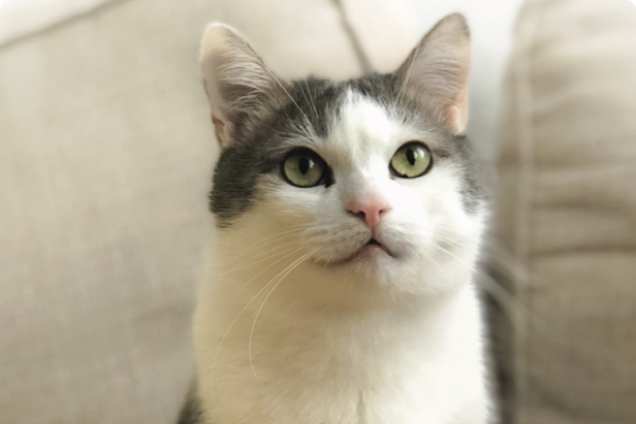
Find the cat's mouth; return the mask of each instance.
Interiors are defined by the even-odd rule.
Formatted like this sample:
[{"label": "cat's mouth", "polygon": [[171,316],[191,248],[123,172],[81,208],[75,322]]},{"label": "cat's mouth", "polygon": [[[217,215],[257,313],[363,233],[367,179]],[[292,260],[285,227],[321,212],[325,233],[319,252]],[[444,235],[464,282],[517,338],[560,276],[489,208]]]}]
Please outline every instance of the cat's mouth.
[{"label": "cat's mouth", "polygon": [[350,256],[347,262],[352,261],[359,259],[365,258],[370,259],[375,259],[381,256],[386,255],[390,257],[395,257],[395,255],[386,247],[387,246],[372,236],[369,240]]},{"label": "cat's mouth", "polygon": [[388,255],[392,257],[393,257],[393,255],[385,245],[378,241],[374,238],[371,238],[358,252],[360,252],[365,249],[374,249],[378,248],[382,250]]},{"label": "cat's mouth", "polygon": [[386,255],[393,258],[396,256],[384,244],[372,236],[367,242],[362,245],[351,254],[343,258],[333,261],[329,261],[326,265],[334,266],[337,265],[345,265],[358,260],[367,259],[374,259]]}]

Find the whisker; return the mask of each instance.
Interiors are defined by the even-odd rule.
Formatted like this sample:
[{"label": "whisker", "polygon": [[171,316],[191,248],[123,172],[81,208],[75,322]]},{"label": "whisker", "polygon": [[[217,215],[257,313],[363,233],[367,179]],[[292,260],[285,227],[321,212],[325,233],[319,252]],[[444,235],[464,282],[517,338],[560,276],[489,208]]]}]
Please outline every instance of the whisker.
[{"label": "whisker", "polygon": [[264,299],[255,316],[251,330],[248,345],[248,353],[250,365],[253,373],[257,381],[260,381],[255,369],[253,362],[252,348],[253,344],[253,337],[257,322],[261,312],[270,296],[289,273],[319,249],[318,248],[302,256],[274,277],[267,285],[269,285],[276,278],[284,272],[284,273],[273,286]]},{"label": "whisker", "polygon": [[516,324],[515,318],[518,321],[522,321],[524,317],[515,316],[515,298],[500,284],[491,276],[484,271],[480,272],[464,260],[455,255],[451,252],[445,249],[438,244],[437,248],[457,260],[468,268],[473,272],[477,274],[475,280],[478,283],[482,282],[481,287],[494,297],[493,298],[502,306],[504,312],[514,326]]},{"label": "whisker", "polygon": [[437,244],[436,247],[441,251],[447,254],[457,260],[468,268],[470,271],[475,272],[476,270],[473,266],[464,260],[460,258],[451,252]]},{"label": "whisker", "polygon": [[[277,256],[277,255],[286,253],[291,250],[295,249],[291,243],[287,243],[273,248],[276,252],[272,255],[270,255],[256,259],[259,255],[256,255],[241,262],[230,269],[218,275],[218,277],[223,277],[235,272],[245,269],[249,268],[252,266],[268,260]],[[283,250],[278,250],[283,247]]]},{"label": "whisker", "polygon": [[311,91],[307,79],[304,79],[304,84],[307,90],[307,93],[305,93],[305,90],[300,90],[308,101],[312,109],[317,122],[320,122],[320,117],[318,113],[313,99],[311,95]]},{"label": "whisker", "polygon": [[238,290],[234,293],[234,296],[237,296],[243,290],[249,286],[253,282],[268,269],[280,262],[284,259],[287,258],[300,250],[302,250],[302,248],[297,248],[295,249],[284,256],[273,262],[268,266],[259,272],[253,277],[244,285]]},{"label": "whisker", "polygon": [[[268,287],[272,280],[271,280],[261,288],[242,309],[232,322],[230,324],[227,330],[219,343],[213,360],[211,369],[214,369],[217,359],[225,340],[234,326],[238,320],[248,308],[257,297]],[[287,257],[292,255],[302,248],[298,248],[297,250],[285,256],[274,262],[264,269],[258,274],[254,277],[235,294],[235,296],[241,291],[251,284],[256,278],[268,269]]]},{"label": "whisker", "polygon": [[439,262],[435,260],[432,256],[424,252],[422,252],[425,257],[433,263],[444,277],[449,284],[452,284],[452,281]]},{"label": "whisker", "polygon": [[529,272],[526,266],[518,259],[499,243],[496,240],[492,239],[485,243],[485,249],[491,252],[488,256],[489,259],[493,259],[490,262],[492,266],[504,275],[509,277],[516,278],[522,281],[527,281],[529,278]]},{"label": "whisker", "polygon": [[285,93],[289,98],[293,104],[294,104],[304,117],[308,124],[310,122],[308,118],[302,109],[294,99],[289,92],[284,86],[277,76],[272,73],[267,67],[263,67],[263,68]]},{"label": "whisker", "polygon": [[456,247],[467,247],[468,245],[457,240],[438,233],[436,233],[434,237],[438,238],[444,242],[447,243],[454,245]]},{"label": "whisker", "polygon": [[522,304],[507,290],[491,276],[484,272],[478,276],[477,281],[480,287],[490,294],[502,308],[504,314],[516,330],[519,329],[518,324],[522,328],[526,328],[527,314]]},{"label": "whisker", "polygon": [[[487,237],[482,246],[482,250],[487,254],[483,256],[488,260],[489,265],[493,267],[503,275],[510,277],[516,278],[522,281],[527,281],[529,277],[529,272],[526,266],[522,263],[501,244],[491,237]],[[466,246],[460,242],[436,231],[436,237],[446,242],[451,243],[459,247]],[[455,228],[447,227],[442,224],[436,224],[437,228],[448,230],[457,234],[461,234]]]},{"label": "whisker", "polygon": [[302,233],[306,225],[299,225],[277,233],[270,236],[251,245],[246,247],[242,246],[243,245],[238,246],[242,251],[241,253],[231,258],[227,259],[228,261],[232,261],[251,252],[258,247],[262,247],[267,246],[285,238],[290,237]]}]

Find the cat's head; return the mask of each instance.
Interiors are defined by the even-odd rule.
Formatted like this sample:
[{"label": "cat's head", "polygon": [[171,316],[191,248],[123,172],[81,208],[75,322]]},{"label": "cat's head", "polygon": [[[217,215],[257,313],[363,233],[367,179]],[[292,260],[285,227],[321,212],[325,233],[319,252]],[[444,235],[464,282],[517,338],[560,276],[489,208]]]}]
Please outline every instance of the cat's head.
[{"label": "cat's head", "polygon": [[392,74],[373,75],[342,82],[317,79],[283,81],[274,75],[236,30],[217,24],[209,27],[204,37],[201,54],[205,87],[221,152],[214,174],[211,208],[216,220],[221,251],[239,252],[252,246],[272,254],[270,261],[278,260],[276,249],[287,254],[286,265],[299,261],[319,272],[372,281],[408,292],[438,292],[457,285],[473,267],[482,226],[483,212],[482,200],[467,139],[461,134],[467,119],[467,82],[469,67],[469,31],[463,16],[455,14],[440,21],[422,40],[398,70]]}]

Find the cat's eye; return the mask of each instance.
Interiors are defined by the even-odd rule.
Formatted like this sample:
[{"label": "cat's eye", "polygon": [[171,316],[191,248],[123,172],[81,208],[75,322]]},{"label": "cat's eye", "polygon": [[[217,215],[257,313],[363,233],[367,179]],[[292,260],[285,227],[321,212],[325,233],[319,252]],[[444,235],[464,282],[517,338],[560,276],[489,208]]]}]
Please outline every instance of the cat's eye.
[{"label": "cat's eye", "polygon": [[423,175],[431,168],[432,162],[432,158],[429,150],[422,142],[409,142],[400,147],[392,157],[390,163],[391,170],[398,176],[402,178],[415,178]]},{"label": "cat's eye", "polygon": [[292,185],[305,188],[317,186],[321,183],[325,182],[328,168],[324,160],[316,153],[311,150],[302,148],[292,151],[284,160],[281,167],[282,173],[286,180]]}]

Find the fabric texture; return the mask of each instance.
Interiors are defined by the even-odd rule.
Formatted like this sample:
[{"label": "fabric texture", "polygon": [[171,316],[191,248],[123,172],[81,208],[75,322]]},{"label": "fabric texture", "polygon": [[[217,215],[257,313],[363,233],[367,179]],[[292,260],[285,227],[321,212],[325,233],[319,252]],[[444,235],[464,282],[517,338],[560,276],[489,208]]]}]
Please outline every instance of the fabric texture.
[{"label": "fabric texture", "polygon": [[301,14],[294,0],[267,2],[260,26],[234,9],[240,5],[233,0],[184,3],[176,0],[131,0],[115,2],[64,23],[0,47],[0,290],[0,424],[174,424],[193,374],[189,332],[196,280],[202,275],[210,229],[207,199],[216,145],[197,60],[199,40],[208,21],[225,20],[247,33],[267,62],[286,76],[298,76],[313,67],[326,76],[345,77],[360,71],[331,0],[304,1],[305,13]]},{"label": "fabric texture", "polygon": [[42,30],[49,28],[79,15],[89,13],[93,10],[110,2],[119,0],[2,0],[0,4],[0,46]]},{"label": "fabric texture", "polygon": [[512,326],[508,317],[501,317],[502,340],[507,342],[507,376],[514,379],[512,403],[507,415],[516,424],[619,424],[636,422],[636,275],[636,119],[636,7],[625,0],[529,0],[519,18],[516,43],[509,66],[501,136],[499,165],[501,186],[495,223],[501,241],[521,263],[510,279],[502,279],[515,294],[518,313]]}]

